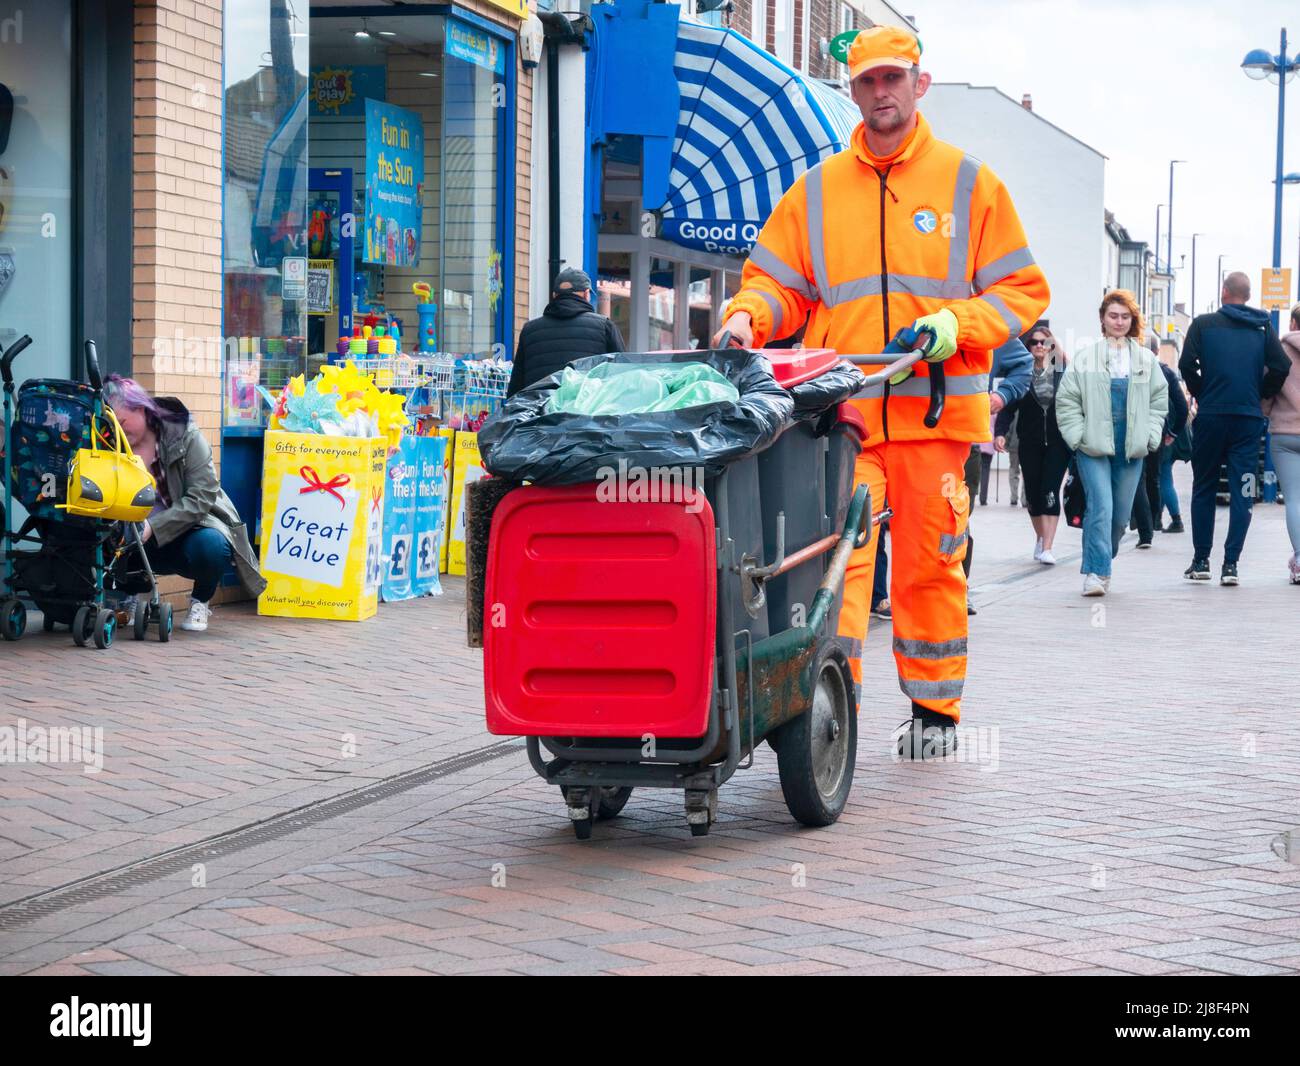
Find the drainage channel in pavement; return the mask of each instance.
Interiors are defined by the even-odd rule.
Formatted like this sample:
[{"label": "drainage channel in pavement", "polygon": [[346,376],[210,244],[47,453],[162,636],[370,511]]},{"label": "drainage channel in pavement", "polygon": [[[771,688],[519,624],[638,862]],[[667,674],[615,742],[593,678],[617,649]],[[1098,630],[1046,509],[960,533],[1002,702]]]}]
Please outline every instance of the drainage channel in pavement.
[{"label": "drainage channel in pavement", "polygon": [[431,763],[351,791],[337,797],[296,808],[257,822],[108,871],[101,872],[0,906],[0,930],[13,929],[65,909],[104,898],[190,868],[195,862],[207,862],[296,832],[303,827],[326,821],[430,782],[522,750],[523,746],[515,737]]}]

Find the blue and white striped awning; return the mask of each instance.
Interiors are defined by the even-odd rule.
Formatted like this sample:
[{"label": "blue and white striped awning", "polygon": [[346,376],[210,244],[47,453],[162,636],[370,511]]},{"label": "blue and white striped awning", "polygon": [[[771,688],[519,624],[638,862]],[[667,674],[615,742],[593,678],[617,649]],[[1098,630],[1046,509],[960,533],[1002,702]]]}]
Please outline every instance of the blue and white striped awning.
[{"label": "blue and white striped awning", "polygon": [[680,92],[680,108],[667,198],[661,208],[663,236],[686,246],[740,254],[747,253],[776,202],[803,171],[848,145],[852,131],[861,119],[857,107],[846,95],[803,77],[741,35],[727,29],[680,22],[674,64]]}]

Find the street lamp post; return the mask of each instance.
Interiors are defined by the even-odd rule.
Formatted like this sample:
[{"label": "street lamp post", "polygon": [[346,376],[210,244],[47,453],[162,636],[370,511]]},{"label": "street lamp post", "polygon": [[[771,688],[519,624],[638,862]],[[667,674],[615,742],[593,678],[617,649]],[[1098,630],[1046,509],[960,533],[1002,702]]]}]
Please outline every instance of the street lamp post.
[{"label": "street lamp post", "polygon": [[1222,262],[1226,255],[1221,253],[1218,257],[1217,270],[1217,277],[1218,293],[1220,300],[1221,307],[1221,300],[1223,281],[1223,275]]},{"label": "street lamp post", "polygon": [[1156,232],[1154,245],[1155,255],[1155,272],[1160,274],[1160,263],[1159,254],[1161,230],[1161,213],[1165,205],[1157,205],[1156,228]]},{"label": "street lamp post", "polygon": [[[1280,50],[1276,58],[1263,49],[1255,49],[1248,53],[1241,63],[1242,70],[1254,80],[1275,79],[1279,87],[1275,189],[1275,211],[1272,267],[1276,269],[1281,266],[1281,210],[1282,206],[1285,85],[1295,74],[1298,64],[1287,57],[1287,31],[1283,27],[1280,34]],[[1278,313],[1275,309],[1270,314],[1274,330],[1278,328]]]},{"label": "street lamp post", "polygon": [[[1174,176],[1174,165],[1186,161],[1180,160],[1170,160],[1169,197],[1168,208],[1166,220],[1168,228],[1166,250],[1166,266],[1171,275],[1173,271],[1172,264],[1172,240],[1173,218]],[[1170,302],[1172,303],[1172,281]]]}]

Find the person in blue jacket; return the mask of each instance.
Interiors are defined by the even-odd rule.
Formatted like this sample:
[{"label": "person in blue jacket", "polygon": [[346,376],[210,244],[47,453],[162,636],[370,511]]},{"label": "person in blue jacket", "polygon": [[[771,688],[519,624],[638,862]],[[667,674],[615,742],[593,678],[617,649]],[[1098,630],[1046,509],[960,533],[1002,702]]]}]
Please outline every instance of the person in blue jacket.
[{"label": "person in blue jacket", "polygon": [[1290,363],[1266,312],[1245,305],[1250,296],[1250,279],[1244,272],[1232,272],[1223,281],[1221,310],[1197,317],[1190,325],[1178,366],[1197,407],[1192,444],[1193,487],[1192,514],[1194,557],[1184,576],[1195,581],[1210,581],[1209,555],[1213,544],[1216,500],[1221,464],[1227,463],[1230,515],[1220,580],[1222,585],[1238,585],[1238,562],[1250,524],[1262,437],[1266,424],[1260,402],[1279,393],[1290,370]]},{"label": "person in blue jacket", "polygon": [[[994,350],[990,381],[998,384],[990,392],[990,412],[996,417],[1006,406],[1016,403],[1029,390],[1032,361],[1029,351],[1018,337],[1013,337],[1000,347]],[[974,444],[971,449],[964,470],[964,477],[973,502],[977,495],[980,472],[980,445]],[[968,586],[973,556],[974,540],[968,522],[966,554],[962,564],[967,578]],[[978,613],[970,601],[968,592],[967,614],[974,615]]]}]

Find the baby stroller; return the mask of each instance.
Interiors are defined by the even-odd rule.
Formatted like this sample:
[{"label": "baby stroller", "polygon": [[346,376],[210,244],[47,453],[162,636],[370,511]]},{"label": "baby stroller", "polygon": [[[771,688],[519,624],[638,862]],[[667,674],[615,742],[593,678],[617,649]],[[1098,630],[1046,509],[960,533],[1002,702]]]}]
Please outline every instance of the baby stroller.
[{"label": "baby stroller", "polygon": [[[89,383],[51,379],[28,380],[15,392],[11,363],[32,341],[24,335],[0,357],[0,376],[3,380],[5,443],[3,468],[5,500],[2,570],[0,574],[0,634],[6,641],[20,640],[26,629],[27,609],[20,596],[28,596],[42,612],[45,632],[68,625],[77,646],[110,647],[117,629],[117,613],[105,605],[106,589],[122,594],[149,593],[149,604],[137,604],[133,636],[144,640],[151,622],[157,625],[158,640],[168,642],[172,631],[172,607],[160,600],[137,524],[71,515],[66,509],[68,469],[77,450],[91,447],[92,426],[106,421],[95,342],[86,341],[85,351]],[[15,531],[15,501],[27,510],[27,517]],[[35,546],[35,550],[20,550],[20,546]]]}]

